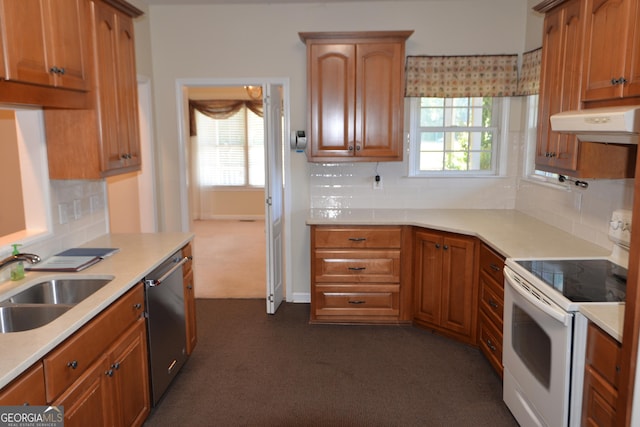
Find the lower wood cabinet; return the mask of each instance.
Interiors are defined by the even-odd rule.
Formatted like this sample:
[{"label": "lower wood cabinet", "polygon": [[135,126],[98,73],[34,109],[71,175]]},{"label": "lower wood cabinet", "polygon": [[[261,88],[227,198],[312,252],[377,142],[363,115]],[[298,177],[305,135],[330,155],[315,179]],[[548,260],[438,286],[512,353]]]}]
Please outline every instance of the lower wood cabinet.
[{"label": "lower wood cabinet", "polygon": [[476,345],[477,292],[475,268],[476,262],[476,239],[472,237],[424,229],[418,229],[414,232],[413,255],[414,262],[413,269],[414,301],[413,324],[423,327],[467,343]]},{"label": "lower wood cabinet", "polygon": [[38,362],[0,391],[0,406],[35,405],[46,405],[44,381],[44,370],[41,362]]},{"label": "lower wood cabinet", "polygon": [[311,322],[346,323],[398,323],[410,321],[408,299],[410,295],[407,279],[411,265],[405,265],[408,261],[407,249],[410,236],[410,228],[401,226],[311,226]]},{"label": "lower wood cabinet", "polygon": [[504,278],[503,274],[504,258],[483,243],[480,247],[479,260],[479,274],[478,278],[479,288],[478,340],[479,348],[499,375],[503,376],[502,354],[503,332],[504,290]]},{"label": "lower wood cabinet", "polygon": [[585,371],[583,395],[582,425],[595,426],[616,426],[616,404],[618,393],[621,351],[621,345],[609,335],[594,324],[590,322],[588,326],[587,339],[587,351],[585,365]]},{"label": "lower wood cabinet", "polygon": [[187,258],[189,260],[184,264],[183,273],[184,299],[186,328],[186,348],[187,356],[191,354],[197,343],[197,330],[196,321],[195,298],[192,247],[191,243],[189,243],[182,248],[182,256]]},{"label": "lower wood cabinet", "polygon": [[63,394],[52,404],[65,407],[65,426],[75,426],[82,427],[90,425],[119,426],[141,426],[150,411],[150,399],[148,382],[146,334],[145,320],[141,318],[130,330],[115,343]]}]

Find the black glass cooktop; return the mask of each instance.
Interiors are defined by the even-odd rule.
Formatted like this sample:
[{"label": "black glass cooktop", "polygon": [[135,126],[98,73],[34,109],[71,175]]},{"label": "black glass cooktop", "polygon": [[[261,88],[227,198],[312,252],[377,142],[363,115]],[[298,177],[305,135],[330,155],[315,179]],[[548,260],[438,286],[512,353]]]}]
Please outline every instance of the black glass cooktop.
[{"label": "black glass cooktop", "polygon": [[547,260],[515,261],[521,266],[548,285],[559,291],[568,299],[574,302],[609,302],[624,301],[626,296],[627,269],[619,266],[605,259],[587,260]]}]

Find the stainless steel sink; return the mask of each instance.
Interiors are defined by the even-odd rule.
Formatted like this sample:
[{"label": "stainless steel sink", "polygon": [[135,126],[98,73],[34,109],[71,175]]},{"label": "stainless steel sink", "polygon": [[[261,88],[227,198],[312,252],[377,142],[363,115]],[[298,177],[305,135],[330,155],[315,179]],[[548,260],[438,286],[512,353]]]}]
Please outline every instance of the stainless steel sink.
[{"label": "stainless steel sink", "polygon": [[0,307],[0,333],[20,332],[37,328],[51,322],[73,307],[72,306],[59,304],[53,305],[37,305],[25,304],[23,305],[18,305],[4,306]]},{"label": "stainless steel sink", "polygon": [[64,304],[73,305],[80,302],[104,286],[112,280],[108,279],[93,279],[57,279],[40,282],[17,294],[5,301],[14,304]]},{"label": "stainless steel sink", "polygon": [[36,283],[19,293],[0,302],[0,333],[20,332],[37,328],[48,324],[103,287],[111,281],[114,277],[98,277],[96,278],[70,278],[52,279]]}]

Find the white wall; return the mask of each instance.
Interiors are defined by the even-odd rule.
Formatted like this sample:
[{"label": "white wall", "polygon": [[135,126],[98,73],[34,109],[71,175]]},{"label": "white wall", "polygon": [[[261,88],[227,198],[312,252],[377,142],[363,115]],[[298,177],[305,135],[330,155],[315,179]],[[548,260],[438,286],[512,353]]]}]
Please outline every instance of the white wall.
[{"label": "white wall", "polygon": [[[343,3],[196,6],[153,6],[149,7],[156,117],[157,151],[161,173],[160,183],[162,198],[163,230],[179,230],[181,223],[179,204],[178,130],[175,88],[177,79],[198,78],[231,78],[254,77],[289,78],[291,86],[291,128],[306,129],[306,48],[297,35],[300,31],[416,30],[407,43],[407,55],[434,54],[489,54],[518,53],[524,50],[526,3],[512,0],[435,0],[430,1],[383,1]],[[320,176],[327,170],[339,180],[352,173],[356,180],[350,189],[357,195],[366,176],[370,176],[372,164],[334,167],[308,164],[304,154],[292,153],[288,166],[291,174],[292,214],[289,219],[293,232],[289,242],[292,249],[293,276],[286,279],[296,295],[309,292],[309,236],[305,221],[308,208],[322,198]],[[439,195],[463,190],[467,185],[455,180],[445,181],[439,180],[422,185],[417,182],[410,184],[412,190],[403,192],[408,200],[416,198],[413,190],[425,193],[424,200],[439,201]],[[515,199],[513,182],[490,178],[482,185],[490,195],[498,198],[494,207],[512,207]],[[390,195],[393,187],[398,190],[406,188],[408,182],[401,177],[406,173],[402,164],[382,164],[380,168]],[[359,206],[379,203],[373,198],[362,200]],[[490,196],[482,207],[492,206]]]}]

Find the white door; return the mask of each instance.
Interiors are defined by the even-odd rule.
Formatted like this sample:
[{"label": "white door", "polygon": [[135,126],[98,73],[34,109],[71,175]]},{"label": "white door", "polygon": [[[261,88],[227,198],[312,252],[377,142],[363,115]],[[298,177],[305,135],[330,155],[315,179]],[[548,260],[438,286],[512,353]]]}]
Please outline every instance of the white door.
[{"label": "white door", "polygon": [[265,195],[266,203],[265,207],[266,245],[266,256],[267,293],[266,297],[267,305],[267,313],[274,314],[284,298],[283,259],[283,155],[282,102],[281,85],[267,84],[264,88],[265,157]]}]

